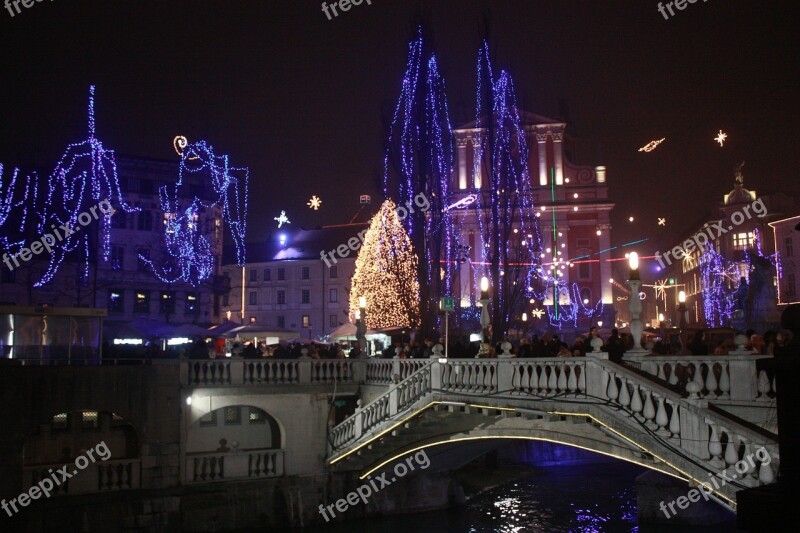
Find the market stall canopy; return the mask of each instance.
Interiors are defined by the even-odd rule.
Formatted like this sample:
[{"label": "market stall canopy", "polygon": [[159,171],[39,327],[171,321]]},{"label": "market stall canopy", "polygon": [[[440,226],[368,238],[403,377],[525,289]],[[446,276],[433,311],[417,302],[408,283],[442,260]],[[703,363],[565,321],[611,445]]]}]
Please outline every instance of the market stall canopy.
[{"label": "market stall canopy", "polygon": [[231,338],[238,336],[247,337],[275,338],[282,339],[290,339],[299,337],[299,332],[282,328],[273,327],[257,324],[247,324],[249,325],[239,326],[228,331],[223,336]]},{"label": "market stall canopy", "polygon": [[208,336],[221,336],[225,334],[233,329],[241,326],[239,322],[227,321],[219,325],[215,326],[208,329]]},{"label": "market stall canopy", "polygon": [[195,324],[188,323],[174,326],[174,328],[168,333],[172,337],[207,337],[212,336],[208,329],[200,327]]},{"label": "market stall canopy", "polygon": [[[328,335],[334,339],[345,339],[350,338],[355,339],[357,332],[357,328],[355,324],[347,323],[340,326]],[[365,335],[373,335],[378,333],[373,330],[367,330]]]}]

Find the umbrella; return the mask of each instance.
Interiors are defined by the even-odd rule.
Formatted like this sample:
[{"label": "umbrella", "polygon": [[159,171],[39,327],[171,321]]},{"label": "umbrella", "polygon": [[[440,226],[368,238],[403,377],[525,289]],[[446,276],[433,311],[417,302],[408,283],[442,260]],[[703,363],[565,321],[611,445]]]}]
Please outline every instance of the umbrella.
[{"label": "umbrella", "polygon": [[241,326],[241,324],[236,322],[231,321],[227,321],[219,325],[214,326],[208,329],[208,335],[215,336],[221,336],[233,329]]},{"label": "umbrella", "polygon": [[269,337],[283,339],[299,338],[299,332],[281,328],[273,328],[265,325],[255,324],[247,324],[249,325],[239,326],[227,332],[223,336],[231,338],[238,336],[251,337]]},{"label": "umbrella", "polygon": [[[328,335],[333,339],[344,339],[351,338],[355,339],[357,335],[357,326],[351,323],[347,323],[340,326]],[[364,335],[373,335],[379,332],[372,330],[367,330]]]},{"label": "umbrella", "polygon": [[188,323],[175,326],[169,334],[171,337],[207,337],[212,336],[208,329],[203,328],[194,324]]},{"label": "umbrella", "polygon": [[169,336],[173,327],[156,319],[145,317],[138,317],[129,323],[127,327],[136,332],[144,338],[156,338]]}]

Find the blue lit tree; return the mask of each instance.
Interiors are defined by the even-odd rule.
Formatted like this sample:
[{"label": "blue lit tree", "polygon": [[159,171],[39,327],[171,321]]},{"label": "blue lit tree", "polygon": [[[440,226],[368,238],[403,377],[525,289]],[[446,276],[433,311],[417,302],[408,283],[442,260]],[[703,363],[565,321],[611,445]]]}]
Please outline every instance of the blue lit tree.
[{"label": "blue lit tree", "polygon": [[[418,278],[420,282],[422,329],[426,333],[436,328],[438,317],[438,300],[440,296],[451,295],[453,278],[457,266],[454,261],[456,233],[446,208],[452,196],[449,185],[454,163],[454,142],[447,103],[444,80],[440,73],[436,57],[429,49],[421,25],[409,44],[407,64],[400,95],[390,123],[384,162],[383,191],[387,199],[395,199],[399,209],[408,211],[404,226],[422,259],[418,264]],[[421,194],[429,205],[428,211],[422,211],[419,204],[424,204]]]},{"label": "blue lit tree", "polygon": [[[149,266],[158,279],[166,283],[185,282],[195,286],[209,279],[214,272],[214,258],[209,232],[202,229],[204,212],[219,210],[235,246],[239,267],[245,263],[245,245],[249,170],[230,166],[227,155],[216,156],[212,146],[203,141],[190,144],[181,136],[176,140],[181,156],[178,179],[175,184],[162,186],[159,190],[160,208],[164,215],[163,242],[163,256],[159,263],[140,255],[140,259]],[[213,192],[208,198],[201,198],[191,193],[187,181],[187,176],[196,174],[203,180],[207,180]]]}]

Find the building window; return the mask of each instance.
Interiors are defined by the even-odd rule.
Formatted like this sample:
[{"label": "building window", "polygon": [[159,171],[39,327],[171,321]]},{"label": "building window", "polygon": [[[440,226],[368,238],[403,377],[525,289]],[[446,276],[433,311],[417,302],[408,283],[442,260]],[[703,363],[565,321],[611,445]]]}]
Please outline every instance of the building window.
[{"label": "building window", "polygon": [[164,291],[160,293],[160,314],[171,314],[175,312],[174,292],[170,291]]},{"label": "building window", "polygon": [[239,406],[225,407],[225,411],[224,420],[225,425],[241,425],[241,410]]},{"label": "building window", "polygon": [[153,219],[152,212],[148,210],[143,210],[138,213],[137,222],[137,229],[140,231],[152,231]]},{"label": "building window", "polygon": [[792,237],[786,237],[785,240],[785,256],[788,257],[793,257],[793,241]]},{"label": "building window", "polygon": [[256,305],[258,304],[257,291],[250,291],[248,295],[248,301],[249,305]]},{"label": "building window", "polygon": [[120,313],[124,312],[124,290],[113,289],[108,291],[108,303],[107,308],[110,313]]},{"label": "building window", "polygon": [[280,305],[286,305],[285,290],[278,290],[277,293],[277,304]]},{"label": "building window", "polygon": [[796,288],[796,277],[794,273],[788,273],[786,277],[786,287],[785,292],[788,302],[794,301],[797,293]]},{"label": "building window", "polygon": [[301,303],[304,304],[309,304],[310,302],[310,290],[304,288],[301,292]]},{"label": "building window", "polygon": [[64,430],[68,429],[69,425],[69,417],[68,413],[61,413],[54,416],[52,420],[52,428],[58,430]]},{"label": "building window", "polygon": [[277,279],[280,281],[284,281],[285,279],[285,268],[278,268],[277,273]]},{"label": "building window", "polygon": [[267,268],[268,269],[264,269],[263,274],[263,282],[264,280],[266,282],[271,281],[271,269]]},{"label": "building window", "polygon": [[137,314],[150,314],[150,292],[138,292],[137,290],[136,295],[134,311]]},{"label": "building window", "polygon": [[252,282],[257,282],[258,280],[258,273],[256,269],[251,269],[249,273],[249,281]]},{"label": "building window", "polygon": [[310,328],[310,316],[308,315],[302,315],[302,327],[305,328]]},{"label": "building window", "polygon": [[81,413],[82,421],[82,429],[95,429],[99,427],[98,422],[98,411],[84,411]]},{"label": "building window", "polygon": [[150,248],[137,248],[136,252],[137,254],[137,271],[142,272],[149,272],[149,267],[147,261],[151,260],[150,255]]},{"label": "building window", "polygon": [[249,424],[266,424],[266,417],[265,412],[261,410],[253,407],[249,407]]},{"label": "building window", "polygon": [[200,427],[212,427],[217,425],[217,411],[215,410],[203,416],[199,419],[199,423]]},{"label": "building window", "polygon": [[587,287],[581,288],[580,295],[583,304],[586,305],[591,305],[592,301],[592,296],[591,291],[592,290]]},{"label": "building window", "polygon": [[124,247],[115,245],[111,247],[111,268],[114,270],[122,270],[124,267]]},{"label": "building window", "polygon": [[753,232],[741,232],[739,233],[734,233],[732,237],[733,243],[733,248],[736,250],[744,250],[754,245],[754,236]]},{"label": "building window", "polygon": [[329,269],[329,278],[333,279],[338,278],[338,267],[336,266],[330,266]]},{"label": "building window", "polygon": [[228,294],[224,294],[222,297],[222,304],[224,307],[228,307],[229,305],[229,296]]},{"label": "building window", "polygon": [[197,304],[197,298],[196,294],[191,292],[187,292],[185,300],[185,315],[193,315],[197,314],[198,309]]},{"label": "building window", "polygon": [[335,328],[339,326],[338,317],[336,314],[331,314],[329,317],[329,327]]},{"label": "building window", "polygon": [[278,316],[277,319],[277,326],[280,328],[285,328],[285,316]]},{"label": "building window", "polygon": [[301,268],[301,278],[302,280],[306,280],[310,279],[310,268],[306,266],[305,266]]},{"label": "building window", "polygon": [[329,302],[333,303],[337,303],[338,301],[338,289],[334,288],[331,288],[329,292]]}]

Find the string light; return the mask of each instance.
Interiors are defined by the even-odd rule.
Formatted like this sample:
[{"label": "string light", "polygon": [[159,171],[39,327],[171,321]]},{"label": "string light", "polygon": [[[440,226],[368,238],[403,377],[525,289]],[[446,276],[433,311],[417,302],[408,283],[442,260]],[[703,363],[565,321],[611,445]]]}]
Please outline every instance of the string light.
[{"label": "string light", "polygon": [[664,138],[663,138],[659,140],[654,140],[649,142],[644,146],[638,149],[640,150],[637,151],[651,152],[660,144],[666,139]]},{"label": "string light", "polygon": [[[247,200],[249,181],[249,169],[230,166],[228,155],[216,156],[212,146],[204,141],[190,143],[183,138],[185,142],[176,142],[176,146],[182,146],[178,180],[174,185],[164,185],[159,190],[160,209],[163,213],[165,257],[161,264],[157,265],[147,257],[139,254],[139,259],[149,266],[156,277],[164,283],[186,282],[195,286],[210,277],[214,271],[214,260],[211,243],[201,232],[200,216],[205,211],[213,213],[219,212],[225,222],[235,246],[238,266],[243,266],[246,260],[245,240],[246,236]],[[189,175],[196,175],[211,182],[213,194],[207,202],[186,192],[190,187],[186,182]]]},{"label": "string light", "polygon": [[[396,327],[417,327],[420,322],[419,299],[419,284],[417,280],[417,257],[409,237],[404,229],[397,213],[397,206],[390,200],[386,200],[372,220],[356,259],[349,304],[351,310],[359,309],[366,302],[366,324],[369,329]],[[363,296],[365,301],[360,301]]]}]

